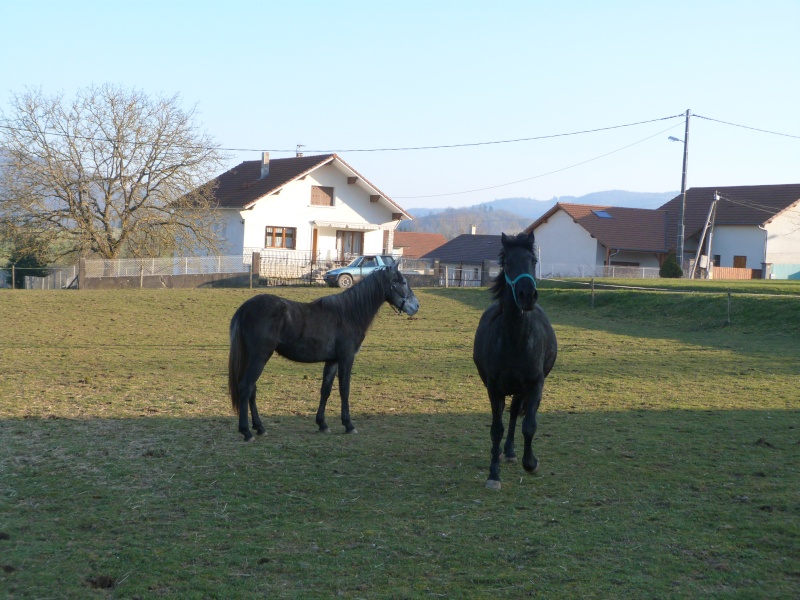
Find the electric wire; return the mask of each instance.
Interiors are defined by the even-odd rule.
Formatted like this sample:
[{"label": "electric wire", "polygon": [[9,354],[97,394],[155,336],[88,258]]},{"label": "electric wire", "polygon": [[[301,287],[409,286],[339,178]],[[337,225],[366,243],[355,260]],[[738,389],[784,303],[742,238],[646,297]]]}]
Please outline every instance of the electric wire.
[{"label": "electric wire", "polygon": [[731,126],[770,134],[775,135],[792,138],[800,139],[800,135],[795,135],[777,132],[758,128],[754,127],[737,124],[695,114],[691,115],[698,118]]},{"label": "electric wire", "polygon": [[627,145],[595,157],[564,167],[544,173],[511,182],[504,183],[485,187],[461,191],[438,194],[411,196],[392,196],[397,199],[411,199],[430,198],[450,196],[495,189],[529,181],[571,169],[608,156],[626,149],[658,136],[681,125],[679,124],[670,127],[664,130]]},{"label": "electric wire", "polygon": [[[330,149],[308,149],[304,147],[304,152],[324,153],[382,152],[445,149],[505,144],[558,138],[619,129],[683,117],[683,113],[669,116],[624,124],[577,131],[529,137],[500,140],[454,144],[444,144],[423,146],[368,148]],[[0,125],[0,127],[14,131],[43,135],[48,135],[89,141],[108,142],[116,142],[107,138],[86,136],[21,128],[8,125]],[[233,148],[214,146],[175,146],[179,148],[198,150],[216,150],[228,152],[258,152],[265,151],[279,153],[294,153],[298,149],[271,149]],[[131,146],[147,145],[147,142],[133,144]]]}]

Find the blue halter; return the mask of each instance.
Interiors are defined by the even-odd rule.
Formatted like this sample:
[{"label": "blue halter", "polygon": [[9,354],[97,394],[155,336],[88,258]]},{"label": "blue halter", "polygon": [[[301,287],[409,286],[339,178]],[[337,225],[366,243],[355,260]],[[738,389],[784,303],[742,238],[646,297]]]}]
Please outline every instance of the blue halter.
[{"label": "blue halter", "polygon": [[530,278],[533,283],[534,289],[537,289],[536,282],[535,278],[531,274],[527,273],[523,273],[519,275],[512,281],[506,273],[504,273],[506,281],[511,288],[514,300],[517,307],[521,309],[518,301],[516,295],[515,286],[520,279],[526,278]]}]

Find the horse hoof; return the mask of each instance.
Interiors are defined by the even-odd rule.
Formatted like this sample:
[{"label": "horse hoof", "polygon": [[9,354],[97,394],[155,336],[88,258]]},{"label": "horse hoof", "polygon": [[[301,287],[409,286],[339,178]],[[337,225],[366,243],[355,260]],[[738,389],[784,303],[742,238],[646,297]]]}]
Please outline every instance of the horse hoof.
[{"label": "horse hoof", "polygon": [[356,428],[353,428],[345,431],[347,432],[345,433],[350,434],[357,434],[358,432]]},{"label": "horse hoof", "polygon": [[516,464],[517,462],[517,458],[516,456],[513,456],[509,457],[504,457],[504,461],[508,464]]},{"label": "horse hoof", "polygon": [[501,489],[501,482],[497,480],[493,480],[489,479],[486,483],[486,488],[490,489],[499,490]]},{"label": "horse hoof", "polygon": [[318,431],[318,433],[323,434],[330,434],[331,432],[330,428],[328,427],[324,427],[326,428],[320,428]]},{"label": "horse hoof", "polygon": [[525,470],[531,475],[535,475],[539,472],[540,468],[540,465],[538,461],[531,467],[530,465],[524,464],[523,465]]},{"label": "horse hoof", "polygon": [[262,436],[266,434],[266,430],[264,429],[260,429],[262,430],[257,430],[256,435],[258,436]]},{"label": "horse hoof", "polygon": [[247,435],[245,435],[243,440],[245,443],[250,442],[254,442],[255,440],[254,436],[251,434]]}]

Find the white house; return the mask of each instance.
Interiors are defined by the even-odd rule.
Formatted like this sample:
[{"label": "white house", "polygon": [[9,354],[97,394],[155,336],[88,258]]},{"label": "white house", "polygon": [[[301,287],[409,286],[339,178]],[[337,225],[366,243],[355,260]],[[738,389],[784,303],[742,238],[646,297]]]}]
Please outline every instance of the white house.
[{"label": "white house", "polygon": [[[761,278],[800,279],[800,184],[782,185],[690,188],[686,193],[684,215],[684,272],[688,273],[697,256],[700,265],[712,264],[710,275],[716,278]],[[657,270],[669,253],[675,253],[682,198],[680,194],[656,210],[559,203],[525,230],[534,232],[540,252],[540,266],[542,276],[590,276],[608,274],[610,269],[617,268],[616,276],[625,276],[624,267]]]},{"label": "white house", "polygon": [[[753,277],[784,279],[800,279],[800,184],[691,188],[687,190],[684,217],[686,258],[694,258],[713,204],[717,196],[713,219],[708,228],[711,234],[702,239],[701,256],[710,256],[713,267],[722,267],[721,273],[730,273],[730,268],[751,270]],[[668,215],[667,239],[673,252],[676,245],[681,196],[677,196],[661,207]]]},{"label": "white house", "polygon": [[539,275],[543,277],[564,276],[579,277],[611,275],[610,266],[615,268],[615,275],[624,276],[634,272],[624,267],[634,268],[639,275],[646,268],[650,268],[654,276],[666,256],[665,231],[666,212],[642,209],[564,203],[558,203],[524,231],[534,232],[539,259]]},{"label": "white house", "polygon": [[336,154],[291,157],[270,160],[269,153],[263,152],[261,161],[245,161],[209,182],[213,186],[218,208],[226,213],[223,235],[227,242],[227,254],[259,252],[294,257],[302,254],[314,261],[343,261],[354,255],[387,253],[392,251],[394,230],[401,220],[410,220],[411,216]]}]

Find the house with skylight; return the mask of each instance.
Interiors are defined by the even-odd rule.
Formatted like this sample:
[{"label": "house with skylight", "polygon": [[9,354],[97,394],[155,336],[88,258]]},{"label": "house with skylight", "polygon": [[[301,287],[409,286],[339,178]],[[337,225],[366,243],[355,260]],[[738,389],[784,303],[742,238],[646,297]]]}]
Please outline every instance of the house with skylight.
[{"label": "house with skylight", "polygon": [[[691,188],[654,210],[578,204],[558,203],[525,230],[534,232],[539,252],[540,277],[572,276],[577,277],[602,276],[655,276],[668,255],[675,253],[681,219],[684,226],[683,268],[686,275],[703,271],[703,277],[718,279],[800,279],[800,184],[781,185],[706,187]],[[625,268],[638,271],[626,273]]]},{"label": "house with skylight", "polygon": [[668,251],[665,241],[666,212],[644,209],[564,203],[558,203],[525,230],[533,231],[538,252],[540,277],[585,277],[610,275],[608,267],[619,267],[615,276],[627,276],[624,267],[636,268],[637,275],[642,273],[642,269],[649,269],[654,277],[665,259]]}]

